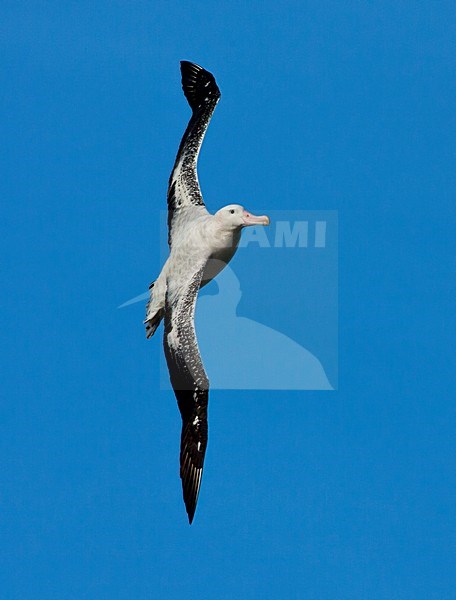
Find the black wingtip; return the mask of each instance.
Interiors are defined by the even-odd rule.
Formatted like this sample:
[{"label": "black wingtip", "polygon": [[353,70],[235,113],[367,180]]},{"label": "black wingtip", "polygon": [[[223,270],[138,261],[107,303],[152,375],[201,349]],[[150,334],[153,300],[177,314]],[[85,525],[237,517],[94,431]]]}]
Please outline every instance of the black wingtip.
[{"label": "black wingtip", "polygon": [[190,525],[192,524],[196,510],[196,501],[184,495],[184,501],[188,519]]},{"label": "black wingtip", "polygon": [[197,111],[205,105],[213,101],[217,102],[220,97],[220,91],[212,74],[195,63],[187,61],[181,61],[182,87],[186,98],[193,112]]},{"label": "black wingtip", "polygon": [[196,510],[197,503],[198,497],[198,492],[196,495],[189,490],[189,486],[191,487],[194,482],[190,481],[186,481],[186,485],[183,481],[183,497],[189,523],[191,525],[193,521]]}]

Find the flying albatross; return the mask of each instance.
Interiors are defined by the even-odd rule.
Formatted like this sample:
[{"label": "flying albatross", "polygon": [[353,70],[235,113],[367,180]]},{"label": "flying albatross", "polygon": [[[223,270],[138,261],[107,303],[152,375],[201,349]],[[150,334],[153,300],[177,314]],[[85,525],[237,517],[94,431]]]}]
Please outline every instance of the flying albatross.
[{"label": "flying albatross", "polygon": [[209,383],[198,348],[194,324],[195,306],[199,289],[213,279],[224,267],[236,252],[242,230],[245,226],[270,224],[268,216],[255,216],[236,203],[225,206],[212,215],[207,210],[202,197],[197,174],[197,159],[209,122],[221,95],[213,75],[196,64],[182,60],[181,67],[183,91],[193,113],[181,141],[169,182],[167,199],[168,207],[168,239],[170,254],[159,276],[150,286],[150,297],[147,307],[145,323],[147,339],[151,337],[164,317],[164,350],[171,380],[182,419],[180,458],[180,476],[182,480],[183,497],[190,524],[193,520],[200,488],[208,435],[207,414]]}]

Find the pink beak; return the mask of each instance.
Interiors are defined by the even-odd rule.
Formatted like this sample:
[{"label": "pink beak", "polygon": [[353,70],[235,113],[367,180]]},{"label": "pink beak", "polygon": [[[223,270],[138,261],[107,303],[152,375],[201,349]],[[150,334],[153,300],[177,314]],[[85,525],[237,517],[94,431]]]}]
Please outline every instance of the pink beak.
[{"label": "pink beak", "polygon": [[262,225],[266,226],[270,224],[270,220],[268,216],[256,216],[244,210],[243,212],[244,222],[244,226]]}]

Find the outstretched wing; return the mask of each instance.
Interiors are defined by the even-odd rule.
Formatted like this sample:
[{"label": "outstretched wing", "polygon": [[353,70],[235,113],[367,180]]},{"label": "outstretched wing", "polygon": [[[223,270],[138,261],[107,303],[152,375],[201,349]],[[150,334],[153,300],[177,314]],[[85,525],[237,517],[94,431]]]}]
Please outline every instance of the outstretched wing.
[{"label": "outstretched wing", "polygon": [[185,61],[181,61],[182,87],[186,98],[192,110],[192,116],[181,141],[173,169],[169,180],[168,193],[168,215],[169,237],[171,241],[173,222],[176,212],[182,209],[194,206],[204,206],[203,200],[197,176],[197,162],[200,149],[211,118],[220,96],[220,92],[213,75],[198,65]]},{"label": "outstretched wing", "polygon": [[182,418],[182,425],[180,459],[180,474],[182,481],[183,496],[189,520],[192,524],[200,488],[208,434],[207,413],[209,383],[201,359],[195,334],[194,319],[196,300],[206,261],[201,260],[187,277],[185,283],[169,277],[165,311],[164,349],[171,381]]}]

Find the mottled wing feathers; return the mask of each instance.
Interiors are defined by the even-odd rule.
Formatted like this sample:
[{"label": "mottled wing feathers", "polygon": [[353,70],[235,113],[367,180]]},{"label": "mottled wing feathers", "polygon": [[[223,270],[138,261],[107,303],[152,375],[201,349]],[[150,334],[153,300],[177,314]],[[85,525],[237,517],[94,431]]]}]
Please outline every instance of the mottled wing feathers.
[{"label": "mottled wing feathers", "polygon": [[201,261],[187,278],[185,282],[180,281],[177,289],[177,281],[169,280],[165,311],[165,323],[164,348],[171,381],[177,400],[182,419],[182,425],[180,459],[180,474],[182,481],[183,496],[190,524],[193,520],[200,488],[208,433],[207,412],[209,383],[199,354],[194,325],[194,316],[196,300],[204,269],[205,261]]},{"label": "mottled wing feathers", "polygon": [[219,89],[212,74],[195,64],[185,61],[181,61],[182,85],[185,95],[192,110],[192,116],[181,141],[173,169],[169,180],[168,193],[168,214],[169,236],[171,241],[174,213],[182,208],[204,205],[197,174],[197,162],[200,149],[211,118],[220,96]]}]

